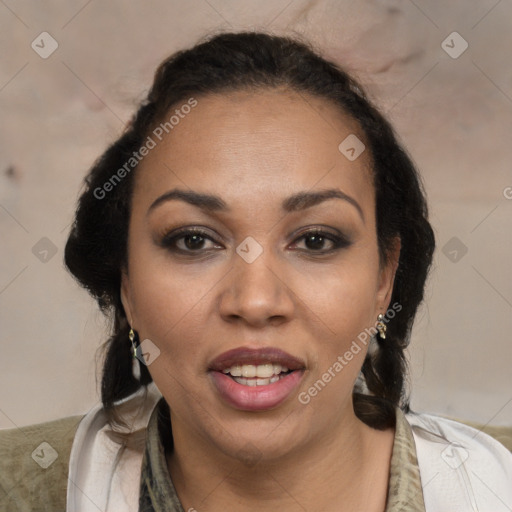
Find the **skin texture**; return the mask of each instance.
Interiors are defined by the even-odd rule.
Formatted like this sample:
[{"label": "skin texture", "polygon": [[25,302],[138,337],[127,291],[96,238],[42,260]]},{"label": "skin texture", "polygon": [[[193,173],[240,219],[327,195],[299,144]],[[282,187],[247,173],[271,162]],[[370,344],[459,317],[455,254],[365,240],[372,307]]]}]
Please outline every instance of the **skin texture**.
[{"label": "skin texture", "polygon": [[[128,268],[122,280],[122,300],[131,326],[139,332],[140,340],[151,339],[161,353],[148,368],[156,384],[170,406],[175,450],[168,458],[170,474],[185,510],[193,506],[197,511],[246,510],[384,510],[394,432],[373,430],[354,415],[351,394],[366,353],[366,346],[306,406],[298,401],[298,394],[309,389],[365,329],[375,325],[378,313],[385,313],[389,306],[399,247],[387,265],[380,264],[375,227],[375,203],[368,149],[352,163],[338,150],[339,143],[352,133],[365,140],[357,124],[326,101],[285,90],[260,90],[199,97],[197,106],[146,156],[137,169],[129,231]],[[213,385],[208,370],[209,363],[222,352],[239,347],[277,347],[305,361],[306,370],[298,388],[286,401],[272,410],[253,412],[237,410],[223,401]],[[218,195],[226,202],[231,211],[209,213],[180,200],[167,201],[148,211],[155,199],[174,188]],[[280,203],[292,194],[333,188],[343,191],[359,204],[363,216],[351,202],[333,198],[304,210],[284,213]],[[160,245],[165,234],[185,226],[201,227],[212,239],[178,239],[174,248]],[[338,229],[351,243],[335,251],[330,240],[315,243],[303,233],[318,226],[335,235]],[[235,250],[248,235],[258,241],[264,252],[249,264]]]}]

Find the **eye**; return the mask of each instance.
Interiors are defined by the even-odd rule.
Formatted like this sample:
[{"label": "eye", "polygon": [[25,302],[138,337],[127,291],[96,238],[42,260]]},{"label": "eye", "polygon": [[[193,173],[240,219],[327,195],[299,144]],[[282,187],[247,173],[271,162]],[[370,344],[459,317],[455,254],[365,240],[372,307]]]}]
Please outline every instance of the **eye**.
[{"label": "eye", "polygon": [[[207,250],[204,246],[207,240],[214,242],[210,235],[206,231],[196,228],[184,228],[168,234],[163,237],[160,243],[161,246],[173,251],[184,252],[199,252]],[[223,248],[217,244],[216,244],[215,248]]]},{"label": "eye", "polygon": [[[339,249],[348,247],[351,243],[346,237],[325,231],[317,228],[308,231],[304,233],[298,238],[295,240],[304,240],[306,248],[304,251],[323,254],[330,253]],[[327,248],[324,246],[328,244]]]},{"label": "eye", "polygon": [[[159,245],[173,252],[190,254],[195,253],[200,254],[212,250],[222,249],[224,247],[216,242],[208,232],[199,228],[182,228],[178,230],[164,235],[161,239]],[[329,232],[323,229],[316,228],[305,232],[295,240],[292,246],[296,246],[300,240],[304,240],[305,249],[297,249],[303,252],[321,255],[328,254],[340,249],[348,247],[352,243],[346,237]],[[207,246],[207,241],[211,242],[212,246]]]}]

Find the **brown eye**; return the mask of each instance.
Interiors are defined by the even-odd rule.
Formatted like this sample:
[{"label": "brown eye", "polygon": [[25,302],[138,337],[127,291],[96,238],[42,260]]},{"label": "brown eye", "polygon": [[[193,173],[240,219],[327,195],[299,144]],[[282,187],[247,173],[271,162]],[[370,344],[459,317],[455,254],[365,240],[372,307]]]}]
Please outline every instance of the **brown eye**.
[{"label": "brown eye", "polygon": [[327,241],[331,242],[333,241],[319,234],[309,234],[304,237],[306,246],[310,249],[316,250],[325,248],[324,246]]},{"label": "brown eye", "polygon": [[[172,251],[185,252],[183,253],[202,252],[210,249],[204,247],[206,241],[211,241],[213,244],[214,240],[205,231],[197,229],[185,229],[183,230],[176,231],[166,235],[161,240],[160,245]],[[216,244],[217,249],[221,247]]]},{"label": "brown eye", "polygon": [[186,248],[191,250],[203,248],[202,247],[205,241],[205,238],[200,235],[196,234],[191,234],[193,235],[187,235],[180,238],[180,239],[184,241],[184,244]]},{"label": "brown eye", "polygon": [[[311,230],[301,235],[297,240],[305,240],[306,252],[328,253],[343,248],[348,247],[351,243],[347,238],[322,230],[315,229],[317,230]],[[327,248],[324,246],[328,244]]]}]

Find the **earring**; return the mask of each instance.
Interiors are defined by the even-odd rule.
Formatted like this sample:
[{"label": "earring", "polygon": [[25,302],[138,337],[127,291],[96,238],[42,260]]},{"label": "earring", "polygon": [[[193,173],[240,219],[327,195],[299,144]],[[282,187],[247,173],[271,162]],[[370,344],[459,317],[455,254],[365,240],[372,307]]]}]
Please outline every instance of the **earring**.
[{"label": "earring", "polygon": [[137,357],[137,352],[138,348],[137,346],[139,338],[137,332],[131,328],[129,332],[129,339],[131,343],[132,349],[132,373],[134,377],[138,380],[140,380],[140,363]]},{"label": "earring", "polygon": [[377,328],[380,338],[385,339],[386,337],[387,326],[386,325],[383,321],[384,320],[384,316],[380,313],[378,316],[376,328]]},{"label": "earring", "polygon": [[133,358],[136,358],[137,356],[137,349],[135,345],[135,339],[138,338],[137,333],[132,329],[130,329],[129,335],[129,339],[131,343],[132,347],[132,352]]}]

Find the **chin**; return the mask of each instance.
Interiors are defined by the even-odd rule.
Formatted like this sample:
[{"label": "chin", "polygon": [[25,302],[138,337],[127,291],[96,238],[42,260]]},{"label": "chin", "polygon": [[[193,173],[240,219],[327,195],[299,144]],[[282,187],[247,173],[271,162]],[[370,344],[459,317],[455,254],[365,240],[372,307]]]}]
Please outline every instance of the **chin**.
[{"label": "chin", "polygon": [[[245,413],[246,418],[219,419],[217,425],[221,427],[214,431],[221,436],[213,440],[210,432],[209,436],[213,444],[217,445],[219,450],[231,457],[249,466],[262,462],[271,463],[283,458],[298,448],[302,440],[306,442],[308,435],[304,422],[304,416],[295,415],[283,410],[274,412],[269,418],[260,413]],[[294,417],[299,424],[293,424]]]}]

